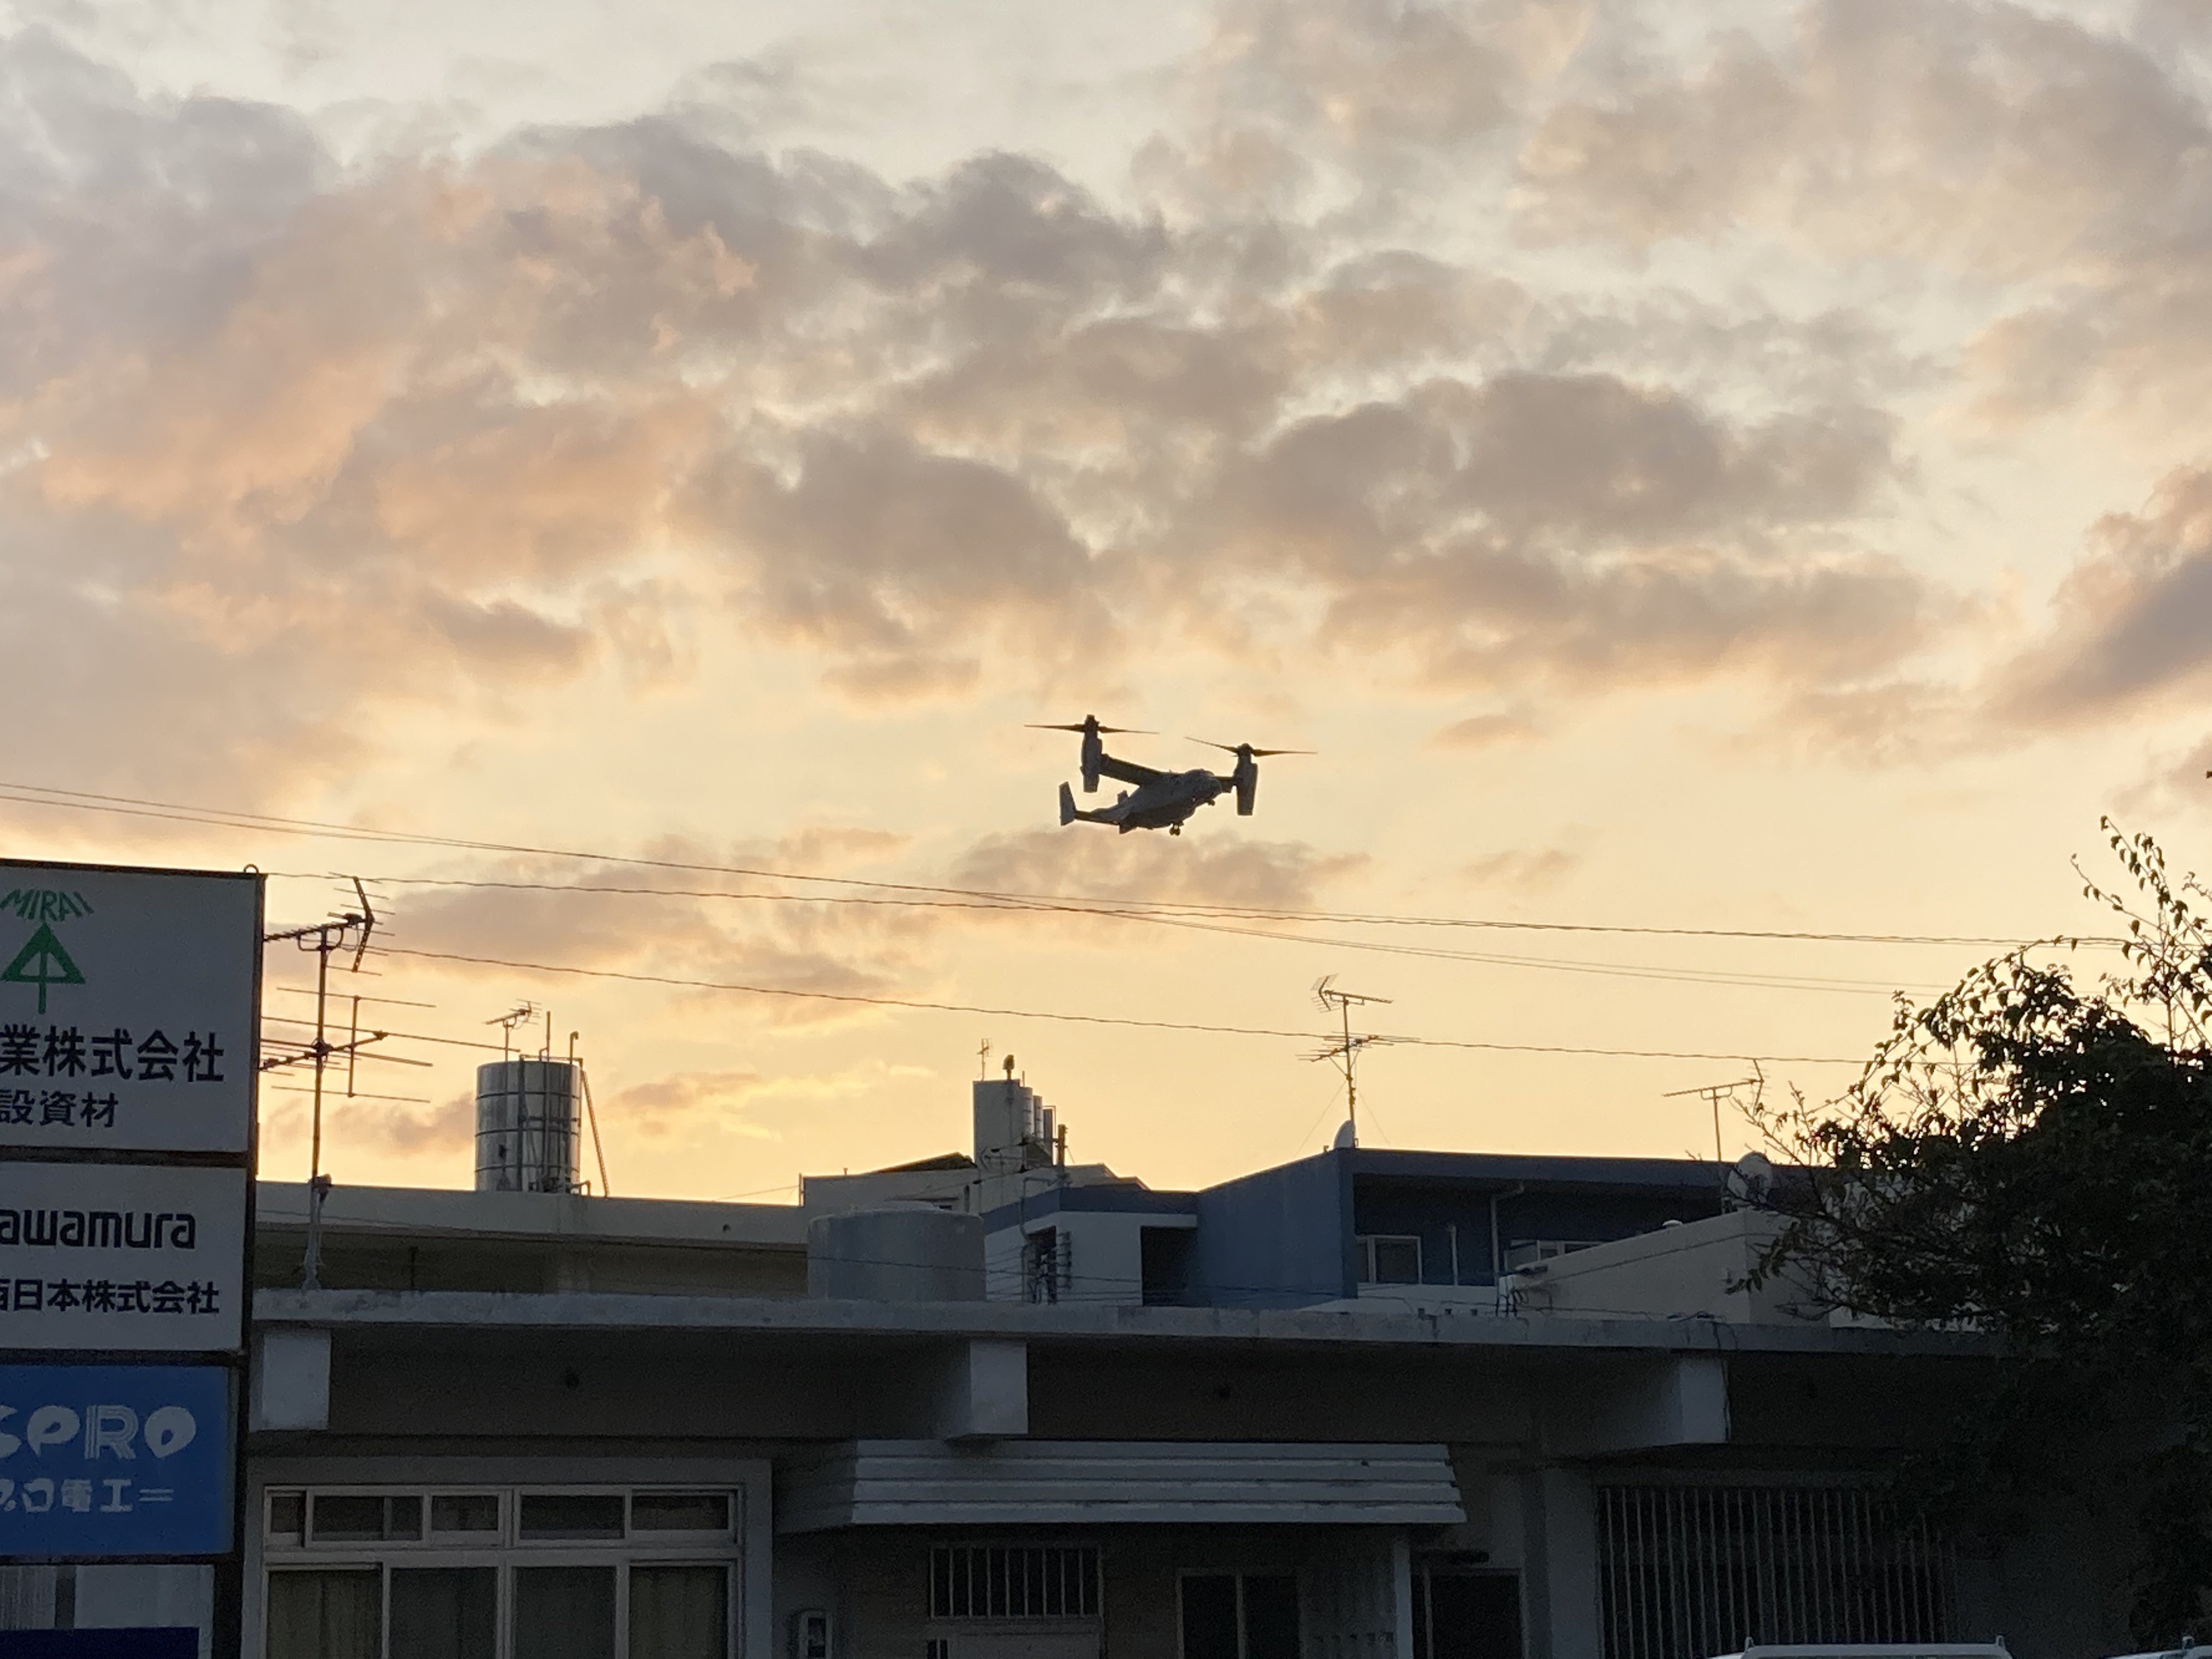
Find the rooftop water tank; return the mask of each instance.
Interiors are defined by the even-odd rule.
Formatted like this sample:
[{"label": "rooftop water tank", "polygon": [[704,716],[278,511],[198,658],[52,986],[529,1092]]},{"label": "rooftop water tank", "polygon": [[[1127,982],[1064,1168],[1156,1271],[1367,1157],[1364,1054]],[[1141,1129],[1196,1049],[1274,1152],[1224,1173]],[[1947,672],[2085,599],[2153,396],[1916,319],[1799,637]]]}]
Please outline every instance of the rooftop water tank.
[{"label": "rooftop water tank", "polygon": [[985,1294],[983,1222],[979,1216],[946,1211],[922,1202],[894,1202],[814,1218],[808,1226],[808,1290],[813,1297],[907,1302],[982,1300]]},{"label": "rooftop water tank", "polygon": [[566,1060],[516,1058],[486,1063],[477,1067],[476,1189],[479,1191],[572,1192],[579,1189],[580,1066]]}]

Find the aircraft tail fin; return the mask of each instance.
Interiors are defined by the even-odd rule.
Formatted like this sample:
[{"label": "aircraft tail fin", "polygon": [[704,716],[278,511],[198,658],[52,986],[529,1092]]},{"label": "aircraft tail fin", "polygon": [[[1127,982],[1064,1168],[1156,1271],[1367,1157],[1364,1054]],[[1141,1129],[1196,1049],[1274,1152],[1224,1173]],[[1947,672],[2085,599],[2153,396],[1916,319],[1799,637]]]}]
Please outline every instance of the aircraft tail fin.
[{"label": "aircraft tail fin", "polygon": [[1059,797],[1060,823],[1064,827],[1075,822],[1079,815],[1071,789],[1065,781],[1060,786]]}]

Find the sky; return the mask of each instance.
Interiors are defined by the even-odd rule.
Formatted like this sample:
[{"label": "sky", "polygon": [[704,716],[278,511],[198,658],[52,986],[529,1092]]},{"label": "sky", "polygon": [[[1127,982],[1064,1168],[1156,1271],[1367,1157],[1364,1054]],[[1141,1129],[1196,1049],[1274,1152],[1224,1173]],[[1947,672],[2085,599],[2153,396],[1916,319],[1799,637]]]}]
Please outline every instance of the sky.
[{"label": "sky", "polygon": [[[1215,1181],[1327,1145],[1344,1115],[1316,980],[1370,994],[1359,1090],[1366,1146],[1710,1157],[1710,1085],[1835,1095],[1896,1017],[2008,941],[2096,929],[2105,817],[2205,862],[2212,746],[2212,3],[2041,7],[1930,0],[1681,7],[1549,0],[1247,0],[1075,9],[988,0],[479,4],[0,3],[0,579],[14,708],[0,793],[9,855],[267,871],[272,927],[317,921],[365,883],[383,924],[342,1006],[386,1036],[328,1107],[325,1166],[341,1184],[467,1184],[473,1072],[515,1006],[585,1058],[612,1191],[787,1200],[799,1177],[963,1148],[969,1079],[1008,1054],[1069,1127],[1072,1155],[1168,1187]],[[1142,729],[1115,750],[1164,767],[1220,760],[1192,738],[1316,751],[1266,762],[1255,816],[1211,806],[1178,839],[1055,823],[1076,739],[1026,726],[1085,715]],[[308,1125],[298,1067],[277,1069],[263,1096],[263,1174],[304,1178]],[[314,959],[285,945],[268,957],[270,1054],[296,1052]]]}]

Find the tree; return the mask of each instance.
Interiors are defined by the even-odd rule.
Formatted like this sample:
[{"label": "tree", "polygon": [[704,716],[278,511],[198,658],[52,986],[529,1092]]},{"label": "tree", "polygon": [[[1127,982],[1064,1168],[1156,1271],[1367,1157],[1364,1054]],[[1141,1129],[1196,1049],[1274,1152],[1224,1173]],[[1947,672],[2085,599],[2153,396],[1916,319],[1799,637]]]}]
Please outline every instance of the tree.
[{"label": "tree", "polygon": [[[2135,891],[2116,894],[2084,876],[2084,890],[2125,924],[2120,939],[2048,940],[1990,961],[1924,1007],[1901,999],[1892,1033],[1840,1101],[1762,1109],[1761,1126],[1799,1172],[1769,1199],[1786,1221],[1759,1273],[1791,1273],[1832,1305],[1908,1327],[1976,1328],[1992,1338],[1997,1360],[1940,1446],[1908,1471],[1907,1489],[1960,1522],[2001,1530],[2060,1493],[2096,1492],[2131,1509],[2136,1534],[2133,1620],[2139,1638],[2164,1642],[2203,1619],[2212,1589],[2212,893],[2193,875],[2173,880],[2154,842],[2105,823],[2106,836]],[[2117,967],[2078,982],[2069,959],[2117,947]]]}]

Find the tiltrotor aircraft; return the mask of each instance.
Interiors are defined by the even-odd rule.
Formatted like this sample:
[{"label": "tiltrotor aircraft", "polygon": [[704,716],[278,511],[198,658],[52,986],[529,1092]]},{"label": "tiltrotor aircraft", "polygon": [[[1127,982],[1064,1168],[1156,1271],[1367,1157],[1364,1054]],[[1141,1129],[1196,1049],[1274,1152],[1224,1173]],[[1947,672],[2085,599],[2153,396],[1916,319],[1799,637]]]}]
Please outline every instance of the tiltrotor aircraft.
[{"label": "tiltrotor aircraft", "polygon": [[1179,836],[1184,823],[1199,809],[1234,791],[1238,816],[1250,816],[1254,810],[1258,775],[1257,759],[1270,756],[1312,753],[1309,750],[1258,748],[1248,744],[1228,745],[1193,738],[1237,756],[1237,765],[1227,776],[1202,769],[1171,772],[1152,769],[1111,756],[1103,750],[1103,734],[1138,734],[1138,729],[1103,726],[1093,714],[1078,724],[1034,724],[1032,729],[1079,732],[1083,735],[1080,761],[1084,791],[1095,793],[1102,776],[1129,783],[1134,789],[1121,792],[1112,805],[1095,809],[1079,808],[1068,784],[1060,786],[1060,823],[1064,826],[1078,821],[1109,824],[1123,834],[1137,829],[1164,829]]}]

